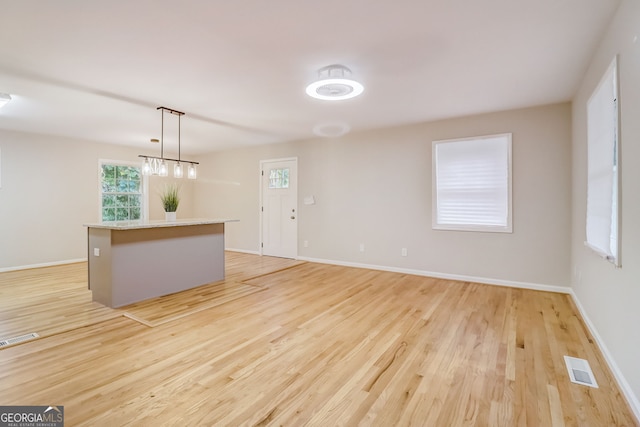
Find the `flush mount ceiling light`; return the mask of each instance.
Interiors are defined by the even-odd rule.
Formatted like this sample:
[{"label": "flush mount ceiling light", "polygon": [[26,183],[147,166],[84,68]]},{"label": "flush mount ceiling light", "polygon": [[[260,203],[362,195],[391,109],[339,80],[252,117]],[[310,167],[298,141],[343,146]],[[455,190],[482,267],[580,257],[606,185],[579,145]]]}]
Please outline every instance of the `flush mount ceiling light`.
[{"label": "flush mount ceiling light", "polygon": [[351,79],[351,70],[345,66],[339,65],[331,65],[318,70],[318,80],[307,86],[306,93],[310,96],[317,99],[337,101],[353,98],[361,94],[364,90],[363,84]]},{"label": "flush mount ceiling light", "polygon": [[[164,107],[157,107],[157,110],[161,110],[162,114],[161,125],[161,140],[160,138],[161,150],[160,157],[143,155],[138,156],[144,159],[142,170],[144,175],[149,175],[168,176],[168,167],[167,162],[175,162],[172,175],[176,178],[182,178],[184,173],[182,163],[186,163],[189,165],[187,171],[187,178],[192,179],[196,179],[197,175],[196,165],[200,163],[181,159],[180,124],[180,117],[186,113]],[[178,116],[178,159],[166,158],[164,156],[163,135],[164,137],[164,115],[165,111]],[[158,139],[151,139],[151,143],[157,143]]]},{"label": "flush mount ceiling light", "polygon": [[8,94],[4,93],[0,93],[0,108],[1,108],[12,100],[11,96]]}]

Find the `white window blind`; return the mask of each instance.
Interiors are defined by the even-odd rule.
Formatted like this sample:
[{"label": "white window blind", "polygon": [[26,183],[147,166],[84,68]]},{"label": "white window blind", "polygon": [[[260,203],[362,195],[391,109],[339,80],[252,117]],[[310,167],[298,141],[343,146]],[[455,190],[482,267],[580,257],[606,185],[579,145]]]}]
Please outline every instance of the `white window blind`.
[{"label": "white window blind", "polygon": [[505,232],[512,232],[511,207],[511,133],[462,139],[438,141],[433,141],[433,229]]},{"label": "white window blind", "polygon": [[587,110],[587,193],[586,239],[586,245],[613,263],[619,266],[618,217],[618,176],[619,172],[618,153],[618,114],[617,101],[618,95],[617,82],[616,59],[614,59],[588,101]]}]

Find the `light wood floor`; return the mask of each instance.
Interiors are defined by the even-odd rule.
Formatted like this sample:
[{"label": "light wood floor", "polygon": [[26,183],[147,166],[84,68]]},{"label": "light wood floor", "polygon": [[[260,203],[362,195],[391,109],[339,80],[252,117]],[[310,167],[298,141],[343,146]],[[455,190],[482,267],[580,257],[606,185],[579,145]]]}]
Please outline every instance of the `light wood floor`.
[{"label": "light wood floor", "polygon": [[[630,426],[637,425],[592,339],[566,295],[443,280],[401,274],[227,253],[227,279],[202,289],[115,310],[92,303],[86,287],[86,264],[79,264],[0,274],[0,339],[35,331],[44,337],[0,350],[0,405],[63,405],[68,426],[260,425],[311,426],[357,425],[482,426]],[[588,359],[601,388],[595,389],[570,383],[563,360],[563,354]]]}]

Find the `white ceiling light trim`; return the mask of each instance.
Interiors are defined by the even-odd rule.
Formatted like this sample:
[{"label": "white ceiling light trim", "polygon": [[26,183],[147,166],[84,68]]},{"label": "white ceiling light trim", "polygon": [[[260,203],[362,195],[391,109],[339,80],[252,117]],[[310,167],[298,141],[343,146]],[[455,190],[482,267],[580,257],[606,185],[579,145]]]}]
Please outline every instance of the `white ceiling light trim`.
[{"label": "white ceiling light trim", "polygon": [[335,101],[350,99],[362,94],[364,90],[364,86],[360,83],[350,78],[351,76],[351,70],[345,66],[339,65],[332,65],[321,68],[318,72],[318,80],[308,85],[305,92],[310,96],[317,99]]},{"label": "white ceiling light trim", "polygon": [[0,108],[1,108],[11,101],[12,99],[10,95],[5,93],[0,93]]}]

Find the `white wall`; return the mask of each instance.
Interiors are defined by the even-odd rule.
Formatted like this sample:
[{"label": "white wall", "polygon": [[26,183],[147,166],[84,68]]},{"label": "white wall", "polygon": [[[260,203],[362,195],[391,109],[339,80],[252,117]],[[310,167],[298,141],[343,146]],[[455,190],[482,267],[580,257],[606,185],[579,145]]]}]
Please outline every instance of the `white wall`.
[{"label": "white wall", "polygon": [[[572,284],[575,294],[606,350],[619,378],[623,377],[623,386],[634,407],[636,414],[640,419],[640,370],[637,365],[640,357],[640,231],[640,3],[636,0],[624,0],[621,5],[590,65],[573,103],[573,189]],[[600,258],[584,246],[586,214],[586,170],[587,148],[586,123],[586,103],[615,54],[619,55],[619,74],[621,126],[620,130],[622,190],[621,258],[622,268],[617,269],[611,264]]]},{"label": "white wall", "polygon": [[[568,103],[475,116],[348,135],[337,139],[318,139],[217,153],[201,157],[201,175],[196,188],[195,215],[238,218],[241,222],[227,226],[227,247],[251,251],[259,251],[259,161],[272,158],[297,157],[299,162],[299,255],[308,258],[391,267],[496,280],[567,287],[570,280],[570,180],[571,108]],[[431,144],[432,140],[502,133],[513,132],[513,196],[514,230],[513,234],[436,231],[431,229]],[[301,201],[310,194],[315,197],[316,205],[306,206]],[[401,257],[401,248],[408,248],[408,257]],[[365,243],[365,253],[359,252],[359,243]],[[309,247],[301,245],[307,239]]]},{"label": "white wall", "polygon": [[[98,172],[99,159],[131,161],[141,161],[137,156],[140,151],[115,145],[101,144],[26,133],[0,131],[0,171],[2,175],[0,193],[0,270],[86,258],[86,230],[82,224],[99,221]],[[158,192],[168,178],[153,177],[150,181],[150,219],[160,219],[164,216]],[[178,211],[178,216],[192,217],[191,182],[185,182],[181,193],[184,199]]]}]

